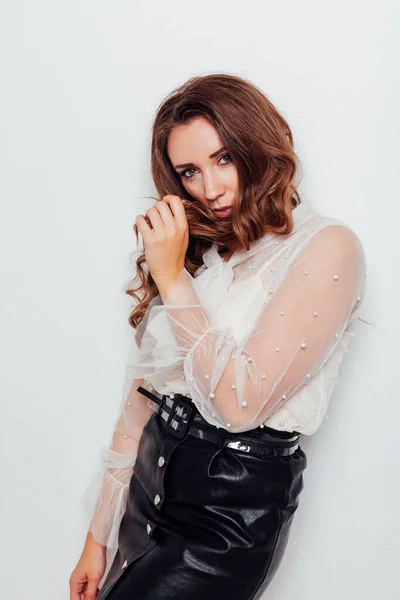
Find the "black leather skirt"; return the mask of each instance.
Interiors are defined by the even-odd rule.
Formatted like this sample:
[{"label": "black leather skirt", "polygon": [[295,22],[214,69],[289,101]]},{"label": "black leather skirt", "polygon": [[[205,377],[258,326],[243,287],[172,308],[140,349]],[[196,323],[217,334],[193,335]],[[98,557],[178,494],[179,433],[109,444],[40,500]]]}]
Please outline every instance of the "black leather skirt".
[{"label": "black leather skirt", "polygon": [[[187,434],[179,439],[156,411],[143,429],[133,475],[130,482],[126,510],[120,525],[117,552],[101,588],[98,600],[244,600],[258,600],[276,573],[287,544],[291,525],[303,486],[303,472],[307,465],[306,455],[299,444],[292,454],[283,456],[258,456]],[[270,445],[280,445],[293,434],[266,427],[259,428],[234,436],[254,437],[259,442],[265,437]]]}]

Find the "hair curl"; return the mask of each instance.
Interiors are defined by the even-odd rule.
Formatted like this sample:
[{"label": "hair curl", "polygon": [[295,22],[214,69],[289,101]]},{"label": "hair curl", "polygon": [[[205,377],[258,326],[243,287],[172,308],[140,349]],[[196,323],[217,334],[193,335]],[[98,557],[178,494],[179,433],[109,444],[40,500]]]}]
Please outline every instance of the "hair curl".
[{"label": "hair curl", "polygon": [[[260,89],[244,78],[227,74],[210,74],[193,77],[170,93],[158,107],[152,130],[151,153],[151,168],[153,180],[159,197],[153,199],[159,201],[167,194],[177,195],[183,200],[189,228],[189,243],[185,260],[185,267],[192,276],[201,265],[203,252],[215,242],[225,250],[241,248],[249,249],[250,243],[258,239],[268,232],[287,234],[293,229],[292,209],[302,202],[295,179],[300,162],[294,151],[292,132],[287,122]],[[238,171],[238,190],[233,203],[231,220],[217,220],[211,209],[200,203],[187,192],[172,165],[167,152],[168,135],[176,125],[188,123],[199,116],[206,118],[217,130]],[[127,286],[126,293],[139,301],[128,318],[131,327],[136,328],[145,316],[151,302],[158,294],[158,289],[147,268],[144,251],[136,261],[136,276]],[[139,231],[135,223],[133,228],[138,242]],[[138,279],[138,286],[133,286]]]}]

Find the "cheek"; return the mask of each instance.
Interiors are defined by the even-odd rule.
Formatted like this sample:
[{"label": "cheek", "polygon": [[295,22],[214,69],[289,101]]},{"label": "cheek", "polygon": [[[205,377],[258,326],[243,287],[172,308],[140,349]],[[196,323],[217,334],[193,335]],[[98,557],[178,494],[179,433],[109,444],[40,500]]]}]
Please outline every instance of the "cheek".
[{"label": "cheek", "polygon": [[186,191],[194,197],[200,196],[198,195],[201,194],[201,185],[198,180],[196,181],[192,180],[194,181],[187,180],[189,181],[182,180],[182,184]]},{"label": "cheek", "polygon": [[227,171],[227,176],[225,182],[229,189],[237,191],[238,185],[239,183],[238,172],[235,166],[231,170],[230,168],[228,173]]}]

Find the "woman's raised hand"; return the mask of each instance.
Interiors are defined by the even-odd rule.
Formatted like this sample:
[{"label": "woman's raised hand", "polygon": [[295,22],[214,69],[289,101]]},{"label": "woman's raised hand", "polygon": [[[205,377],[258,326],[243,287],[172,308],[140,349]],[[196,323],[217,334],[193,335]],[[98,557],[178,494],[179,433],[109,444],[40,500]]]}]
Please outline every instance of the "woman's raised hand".
[{"label": "woman's raised hand", "polygon": [[141,214],[136,217],[136,225],[143,237],[146,261],[150,272],[155,283],[166,281],[174,281],[184,267],[189,240],[189,231],[188,224],[183,203],[180,197],[175,195],[166,195],[157,204],[146,211],[145,216]]}]

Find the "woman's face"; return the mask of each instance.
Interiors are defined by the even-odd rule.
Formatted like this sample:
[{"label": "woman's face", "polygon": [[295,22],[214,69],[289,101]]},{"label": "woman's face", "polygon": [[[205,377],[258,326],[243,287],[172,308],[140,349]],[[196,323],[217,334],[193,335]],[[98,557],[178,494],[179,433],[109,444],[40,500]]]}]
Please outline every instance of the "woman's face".
[{"label": "woman's face", "polygon": [[[174,168],[179,175],[184,187],[193,198],[214,210],[224,207],[231,207],[238,188],[238,171],[230,156],[224,148],[220,137],[217,131],[209,121],[203,117],[197,117],[189,123],[176,125],[169,135],[167,146],[168,155]],[[231,208],[226,211],[215,214],[217,218],[229,218],[231,214]]]}]

